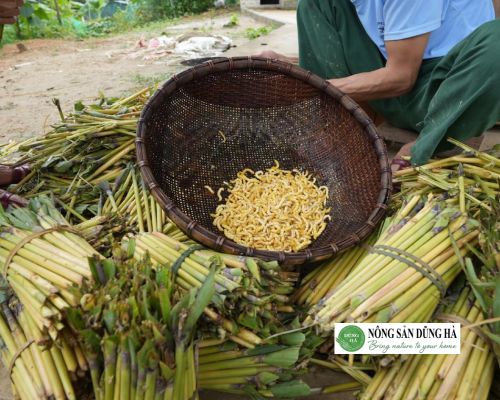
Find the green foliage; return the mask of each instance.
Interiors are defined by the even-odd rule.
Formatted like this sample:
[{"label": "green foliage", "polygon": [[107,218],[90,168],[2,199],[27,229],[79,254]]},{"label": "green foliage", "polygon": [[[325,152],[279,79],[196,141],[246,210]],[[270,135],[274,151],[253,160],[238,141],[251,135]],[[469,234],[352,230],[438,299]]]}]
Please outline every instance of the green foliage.
[{"label": "green foliage", "polygon": [[[188,14],[193,14],[202,12],[213,6],[213,0],[131,0],[126,8],[122,9],[120,5],[112,0],[25,0],[17,25],[8,25],[5,29],[3,43],[11,43],[20,39],[43,38],[73,38],[96,37],[129,30],[153,21],[171,19]],[[237,23],[237,15],[232,22]]]},{"label": "green foliage", "polygon": [[239,25],[239,18],[237,14],[232,14],[228,23],[223,26],[228,27],[235,27]]},{"label": "green foliage", "polygon": [[273,29],[271,26],[263,26],[265,27],[255,28],[248,28],[245,33],[246,37],[251,40],[253,40],[265,35],[269,34]]},{"label": "green foliage", "polygon": [[133,0],[133,2],[137,7],[137,18],[142,22],[147,22],[161,19],[178,17],[183,15],[200,13],[207,10],[213,6],[213,0]]}]

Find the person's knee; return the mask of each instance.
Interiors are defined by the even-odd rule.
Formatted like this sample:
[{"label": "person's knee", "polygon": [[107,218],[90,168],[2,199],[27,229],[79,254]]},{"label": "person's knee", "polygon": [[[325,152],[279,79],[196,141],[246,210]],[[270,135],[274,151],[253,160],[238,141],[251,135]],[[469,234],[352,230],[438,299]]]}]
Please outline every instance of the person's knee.
[{"label": "person's knee", "polygon": [[478,30],[478,35],[473,44],[473,52],[475,52],[478,59],[470,61],[477,63],[482,70],[482,76],[493,78],[500,82],[500,20],[495,20],[484,24]]},{"label": "person's knee", "polygon": [[498,39],[498,34],[500,34],[500,19],[496,19],[487,22],[478,27],[477,30],[484,36],[496,38],[497,41]]},{"label": "person's knee", "polygon": [[491,59],[495,59],[498,67],[500,61],[499,56],[500,58],[500,19],[490,21],[484,24],[478,28],[478,35],[476,39],[477,43],[476,44],[480,47],[484,47],[491,55]]}]

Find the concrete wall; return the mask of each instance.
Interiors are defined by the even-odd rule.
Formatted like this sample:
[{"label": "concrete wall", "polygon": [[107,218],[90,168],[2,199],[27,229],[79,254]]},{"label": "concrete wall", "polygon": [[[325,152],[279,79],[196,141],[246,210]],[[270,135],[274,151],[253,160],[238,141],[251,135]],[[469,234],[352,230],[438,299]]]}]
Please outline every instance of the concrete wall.
[{"label": "concrete wall", "polygon": [[280,4],[278,5],[262,5],[260,4],[260,0],[240,0],[241,9],[242,8],[274,8],[291,9],[295,9],[297,6],[297,0],[280,0]]},{"label": "concrete wall", "polygon": [[242,8],[256,8],[260,6],[260,0],[240,0],[240,4]]}]

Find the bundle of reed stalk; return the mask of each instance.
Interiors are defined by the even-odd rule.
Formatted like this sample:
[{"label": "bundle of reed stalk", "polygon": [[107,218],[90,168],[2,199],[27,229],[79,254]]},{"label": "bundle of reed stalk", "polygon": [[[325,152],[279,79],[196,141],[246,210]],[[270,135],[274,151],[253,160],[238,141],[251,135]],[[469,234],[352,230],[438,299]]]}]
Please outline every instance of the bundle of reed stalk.
[{"label": "bundle of reed stalk", "polygon": [[356,246],[341,254],[323,263],[308,274],[301,280],[299,288],[294,292],[293,297],[296,303],[300,305],[312,306],[316,304],[328,293],[335,289],[341,283],[368,252],[368,248],[365,246],[370,246],[374,244],[376,237],[377,236],[373,235],[366,241],[364,246]]},{"label": "bundle of reed stalk", "polygon": [[137,123],[140,113],[153,89],[146,88],[124,99],[109,99],[102,97],[97,104],[86,106],[80,103],[75,104],[75,111],[67,115],[63,114],[59,102],[56,102],[62,121],[52,126],[54,129],[41,138],[31,139],[21,143],[4,146],[1,163],[16,165],[28,163],[32,171],[17,184],[10,187],[10,191],[28,198],[45,194],[54,194],[59,201],[58,205],[64,209],[69,222],[81,222],[98,214],[99,201],[102,197],[103,203],[106,198],[105,188],[99,186],[111,182],[121,175],[129,163],[135,163],[135,147],[134,142]]},{"label": "bundle of reed stalk", "polygon": [[457,355],[416,355],[402,356],[389,368],[379,370],[368,385],[361,398],[366,400],[389,399],[441,399],[446,400],[487,399],[494,374],[494,356],[488,339],[484,333],[486,328],[479,328],[484,319],[478,303],[473,297],[469,288],[465,288],[460,294],[458,298],[452,300],[451,304],[445,306],[436,317],[436,322],[458,322],[462,324],[461,331],[461,352]]},{"label": "bundle of reed stalk", "polygon": [[481,308],[489,323],[487,325],[489,329],[484,331],[491,341],[497,360],[500,366],[500,228],[499,224],[500,220],[500,206],[498,202],[492,202],[493,213],[481,210],[477,219],[480,224],[480,228],[479,249],[473,249],[475,260],[475,266],[471,258],[467,258],[462,262],[462,267]]},{"label": "bundle of reed stalk", "polygon": [[433,160],[428,164],[418,167],[399,171],[394,174],[395,182],[401,184],[401,192],[394,197],[396,201],[409,194],[424,194],[430,191],[435,193],[442,192],[452,196],[456,196],[461,212],[469,215],[478,223],[480,234],[478,242],[480,246],[471,249],[477,261],[474,266],[472,260],[461,260],[461,265],[484,312],[492,322],[488,325],[490,329],[486,333],[494,343],[493,347],[498,359],[500,360],[500,307],[496,306],[500,293],[500,230],[498,224],[500,220],[500,209],[498,200],[500,196],[500,153],[498,147],[485,152],[479,151],[450,138],[449,141],[463,150],[462,154],[439,160]]},{"label": "bundle of reed stalk", "polygon": [[[152,90],[147,88],[125,99],[107,99],[102,96],[97,104],[86,106],[77,102],[74,112],[67,115],[63,114],[57,101],[62,121],[53,126],[53,130],[42,138],[30,139],[21,143],[10,143],[0,148],[1,162],[13,165],[29,163],[32,171],[20,182],[9,189],[27,199],[44,194],[51,195],[69,223],[92,226],[89,235],[93,246],[105,255],[110,255],[113,242],[128,233],[161,231],[181,240],[188,239],[169,219],[146,187],[135,165],[136,160],[134,141],[138,117]],[[95,224],[89,220],[98,221],[102,224]]]},{"label": "bundle of reed stalk", "polygon": [[398,199],[409,195],[444,192],[458,197],[461,211],[475,216],[480,208],[492,213],[491,202],[495,202],[500,192],[500,159],[498,150],[493,149],[488,152],[481,152],[453,139],[448,140],[463,150],[463,154],[443,159],[433,160],[427,164],[417,167],[400,170],[393,174],[395,184],[401,184],[401,190],[394,198]]},{"label": "bundle of reed stalk", "polygon": [[69,325],[77,332],[88,360],[96,399],[165,399],[182,400],[196,398],[197,387],[195,370],[194,341],[198,319],[213,297],[215,282],[215,269],[211,270],[200,288],[191,290],[181,297],[172,283],[170,269],[158,265],[154,268],[148,258],[137,261],[130,259],[124,254],[116,253],[114,259],[101,260],[95,257],[90,265],[97,284],[82,297],[80,309],[68,310]]},{"label": "bundle of reed stalk", "polygon": [[301,352],[306,340],[306,334],[295,332],[280,336],[277,344],[263,344],[251,349],[242,348],[230,340],[214,338],[201,340],[198,344],[198,370],[197,374],[199,387],[203,390],[219,391],[256,397],[260,398],[265,397],[292,398],[310,394],[309,386],[295,377],[304,372],[300,366]]},{"label": "bundle of reed stalk", "polygon": [[[361,261],[340,285],[311,309],[304,325],[315,324],[323,331],[331,331],[336,322],[352,321],[359,322],[422,322],[428,320],[449,286],[460,272],[460,259],[468,253],[470,245],[475,245],[479,233],[474,222],[462,214],[455,204],[457,199],[453,198],[447,200],[430,195],[424,199],[419,195],[411,197],[391,221],[391,224]],[[414,301],[416,297],[422,301]]]},{"label": "bundle of reed stalk", "polygon": [[162,232],[168,234],[174,238],[182,241],[187,240],[187,236],[176,227],[166,216],[164,211],[151,194],[147,188],[138,170],[133,165],[129,165],[111,186],[106,182],[100,185],[107,198],[98,211],[98,215],[105,215],[118,220],[123,224],[125,228],[124,232]]},{"label": "bundle of reed stalk", "polygon": [[103,255],[110,256],[115,242],[119,241],[127,234],[134,234],[138,232],[162,232],[179,241],[185,241],[189,238],[174,224],[167,218],[165,213],[145,186],[141,177],[133,166],[129,166],[112,184],[106,182],[99,185],[106,197],[105,201],[101,198],[98,205],[97,215],[87,220],[82,215],[75,227],[92,246]]},{"label": "bundle of reed stalk", "polygon": [[9,207],[6,212],[0,208],[0,223],[2,227],[0,241],[0,263],[3,274],[38,329],[49,334],[52,339],[57,339],[59,332],[65,327],[62,321],[64,310],[78,305],[79,299],[78,289],[92,280],[87,258],[98,254],[66,221],[47,198],[40,197],[32,200],[28,208],[17,208]]},{"label": "bundle of reed stalk", "polygon": [[154,232],[125,238],[123,243],[125,247],[133,249],[134,256],[139,259],[149,254],[153,262],[171,268],[176,284],[184,290],[200,287],[205,280],[212,265],[217,265],[216,284],[216,295],[213,301],[213,307],[205,310],[206,316],[213,321],[218,322],[227,332],[233,340],[247,347],[252,347],[261,343],[261,338],[281,331],[283,324],[278,313],[293,313],[294,309],[289,304],[289,294],[293,293],[295,281],[299,278],[297,273],[282,271],[277,262],[266,262],[249,257],[233,256],[212,251],[196,244],[181,242],[159,232]]},{"label": "bundle of reed stalk", "polygon": [[81,349],[73,336],[68,330],[64,330],[56,344],[44,336],[18,299],[2,290],[1,296],[0,327],[0,357],[7,368],[11,380],[13,392],[21,400],[44,399],[76,399],[74,382],[83,377],[88,369],[87,362]]}]

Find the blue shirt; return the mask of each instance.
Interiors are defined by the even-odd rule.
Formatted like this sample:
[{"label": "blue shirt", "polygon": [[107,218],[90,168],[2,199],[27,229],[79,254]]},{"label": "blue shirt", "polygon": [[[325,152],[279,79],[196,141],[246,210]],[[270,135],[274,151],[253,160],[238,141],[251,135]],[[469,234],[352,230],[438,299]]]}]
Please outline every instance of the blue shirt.
[{"label": "blue shirt", "polygon": [[495,18],[495,14],[492,0],[351,0],[355,7],[360,20],[369,36],[379,48],[383,55],[387,58],[384,41],[389,41],[405,39],[431,32],[429,42],[424,54],[424,59],[444,56],[453,47],[479,26],[486,22]]}]

